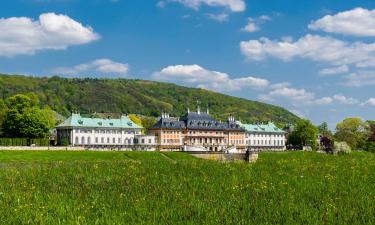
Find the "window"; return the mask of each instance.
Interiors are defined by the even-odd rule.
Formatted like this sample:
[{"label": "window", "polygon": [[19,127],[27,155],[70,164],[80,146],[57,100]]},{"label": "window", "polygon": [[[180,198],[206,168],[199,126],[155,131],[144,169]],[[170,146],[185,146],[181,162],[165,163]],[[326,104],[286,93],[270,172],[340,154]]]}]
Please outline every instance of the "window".
[{"label": "window", "polygon": [[118,138],[118,143],[121,144],[122,142],[121,143],[121,138]]},{"label": "window", "polygon": [[145,142],[145,140],[143,139],[141,139],[141,143],[144,144]]},{"label": "window", "polygon": [[110,139],[111,138],[107,137],[107,143],[110,143]]},{"label": "window", "polygon": [[101,138],[101,143],[104,143],[104,137]]},{"label": "window", "polygon": [[79,144],[79,138],[77,137],[75,137],[75,144]]},{"label": "window", "polygon": [[148,143],[151,144],[152,142],[152,140],[150,139],[148,139]]},{"label": "window", "polygon": [[113,137],[112,141],[115,145],[116,142],[116,139],[114,138]]},{"label": "window", "polygon": [[85,144],[85,138],[83,137],[81,137],[81,144]]}]

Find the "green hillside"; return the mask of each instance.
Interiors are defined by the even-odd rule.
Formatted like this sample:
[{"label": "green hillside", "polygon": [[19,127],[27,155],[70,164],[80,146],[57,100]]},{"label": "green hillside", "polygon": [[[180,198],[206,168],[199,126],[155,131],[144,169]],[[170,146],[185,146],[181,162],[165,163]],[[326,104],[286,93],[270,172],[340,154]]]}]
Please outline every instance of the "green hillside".
[{"label": "green hillside", "polygon": [[274,121],[280,124],[284,124],[296,121],[298,117],[286,110],[280,107],[259,102],[225,95],[202,89],[182,87],[175,84],[141,80],[123,79],[72,79],[56,77],[34,77],[10,75],[0,75],[0,97],[4,99],[15,94],[22,93],[35,92],[39,97],[42,104],[50,107],[61,114],[67,116],[73,111],[79,111],[82,113],[105,113],[109,112],[116,113],[134,113],[152,116],[159,116],[161,111],[171,112],[171,116],[181,116],[186,112],[187,106],[194,110],[198,100],[204,111],[207,104],[210,106],[210,113],[217,119],[225,120],[230,113],[246,122],[265,121]]}]

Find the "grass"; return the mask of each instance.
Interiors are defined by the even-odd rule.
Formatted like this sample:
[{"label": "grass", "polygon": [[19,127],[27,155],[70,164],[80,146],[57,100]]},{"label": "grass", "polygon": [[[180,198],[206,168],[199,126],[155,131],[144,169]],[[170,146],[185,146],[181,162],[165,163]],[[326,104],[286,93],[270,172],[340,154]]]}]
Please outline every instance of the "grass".
[{"label": "grass", "polygon": [[354,153],[350,155],[336,156],[308,152],[262,153],[255,164],[237,163],[223,163],[198,159],[182,153],[121,152],[44,152],[0,151],[0,224],[277,224],[375,224],[375,154],[365,153]]}]

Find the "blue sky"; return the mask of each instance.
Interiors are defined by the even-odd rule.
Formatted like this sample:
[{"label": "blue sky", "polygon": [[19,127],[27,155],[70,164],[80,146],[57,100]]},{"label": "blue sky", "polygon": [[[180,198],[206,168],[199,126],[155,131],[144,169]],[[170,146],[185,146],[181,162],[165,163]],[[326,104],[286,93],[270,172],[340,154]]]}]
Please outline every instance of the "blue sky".
[{"label": "blue sky", "polygon": [[143,0],[3,0],[0,9],[0,72],[14,74],[27,74],[41,76],[59,75],[67,77],[100,77],[113,78],[117,77],[146,79],[173,82],[181,85],[204,88],[232,95],[282,106],[301,116],[311,119],[316,124],[326,121],[332,126],[346,117],[360,117],[364,119],[374,119],[375,107],[375,1],[275,0]]}]

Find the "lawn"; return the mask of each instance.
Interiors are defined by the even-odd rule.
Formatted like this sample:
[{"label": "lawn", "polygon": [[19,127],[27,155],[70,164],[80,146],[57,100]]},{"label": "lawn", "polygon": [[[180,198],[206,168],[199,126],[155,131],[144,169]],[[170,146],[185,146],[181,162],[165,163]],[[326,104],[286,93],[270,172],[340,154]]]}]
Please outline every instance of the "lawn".
[{"label": "lawn", "polygon": [[248,164],[240,162],[226,163],[198,159],[182,153],[116,152],[43,152],[0,151],[0,224],[229,224],[375,224],[375,154],[358,152],[350,155],[335,156],[309,152],[262,153],[256,163]]}]

